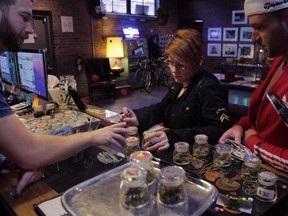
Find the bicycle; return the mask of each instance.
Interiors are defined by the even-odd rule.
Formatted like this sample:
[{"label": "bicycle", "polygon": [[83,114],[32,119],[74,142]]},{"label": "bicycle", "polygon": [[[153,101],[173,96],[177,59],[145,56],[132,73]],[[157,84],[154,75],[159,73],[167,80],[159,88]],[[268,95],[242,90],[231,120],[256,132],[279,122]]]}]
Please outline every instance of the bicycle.
[{"label": "bicycle", "polygon": [[156,64],[155,70],[154,72],[156,81],[158,85],[164,85],[165,87],[169,87],[173,85],[174,81],[174,79],[171,75],[171,73],[168,67],[164,57],[160,57],[154,61],[154,64]]},{"label": "bicycle", "polygon": [[134,79],[137,89],[141,89],[144,88],[144,89],[147,93],[151,93],[152,89],[153,82],[156,82],[158,86],[159,85],[162,84],[167,87],[171,86],[173,84],[174,80],[167,68],[165,61],[163,57],[161,57],[155,60],[153,60],[145,59],[141,61],[138,61],[139,68],[138,69],[135,73]]}]

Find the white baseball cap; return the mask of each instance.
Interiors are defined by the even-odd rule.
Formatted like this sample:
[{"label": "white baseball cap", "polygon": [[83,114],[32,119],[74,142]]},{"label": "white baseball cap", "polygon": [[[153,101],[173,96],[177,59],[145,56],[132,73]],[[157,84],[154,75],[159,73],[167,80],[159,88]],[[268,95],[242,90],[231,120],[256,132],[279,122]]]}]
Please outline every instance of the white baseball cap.
[{"label": "white baseball cap", "polygon": [[245,0],[244,7],[245,15],[248,16],[257,14],[261,14],[268,13],[286,8],[288,7],[288,0]]}]

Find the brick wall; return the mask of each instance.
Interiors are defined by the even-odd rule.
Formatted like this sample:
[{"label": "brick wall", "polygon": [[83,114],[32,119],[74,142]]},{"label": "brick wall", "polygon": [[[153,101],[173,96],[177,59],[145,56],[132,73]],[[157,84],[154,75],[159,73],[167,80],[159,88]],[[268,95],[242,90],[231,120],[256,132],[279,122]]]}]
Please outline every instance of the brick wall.
[{"label": "brick wall", "polygon": [[[203,19],[203,33],[202,31],[205,46],[204,55],[204,67],[212,72],[216,72],[220,71],[215,68],[220,65],[219,64],[226,61],[226,58],[222,57],[213,57],[207,56],[207,42],[214,43],[230,43],[221,41],[219,42],[211,41],[207,41],[207,37],[208,28],[219,27],[223,28],[224,27],[238,27],[238,35],[240,31],[240,27],[248,27],[248,24],[244,25],[232,25],[232,10],[243,10],[243,0],[217,0],[219,1],[211,0],[203,0],[199,1],[195,0],[194,1],[178,0],[179,4],[178,15],[179,21],[184,20]],[[229,42],[235,44],[239,42],[239,36],[237,42]]]},{"label": "brick wall", "polygon": [[[249,25],[231,25],[232,14],[232,10],[239,10],[243,9],[243,0],[217,0],[204,0],[198,1],[176,0],[162,1],[169,12],[169,20],[167,24],[163,26],[158,25],[154,19],[147,19],[135,16],[114,16],[108,15],[106,19],[101,20],[91,19],[88,10],[88,3],[84,0],[78,1],[72,0],[34,0],[34,10],[52,11],[52,35],[54,66],[54,71],[57,76],[68,74],[76,74],[79,90],[81,95],[87,95],[87,89],[86,78],[83,72],[79,74],[77,72],[75,62],[79,53],[85,58],[92,57],[94,51],[95,57],[105,57],[106,47],[106,36],[122,36],[122,28],[130,26],[139,28],[141,37],[147,37],[153,31],[162,34],[172,34],[177,30],[178,22],[196,19],[203,19],[203,37],[205,45],[205,50],[204,55],[205,59],[204,64],[208,70],[215,72],[215,67],[226,60],[222,57],[207,57],[207,32],[209,27],[240,27]],[[74,24],[74,33],[62,33],[61,28],[61,16],[72,16]],[[94,47],[92,47],[92,34],[93,36]],[[91,29],[94,29],[93,33]]]},{"label": "brick wall", "polygon": [[[78,89],[81,96],[87,95],[87,86],[85,74],[83,72],[79,74],[76,69],[76,57],[80,54],[85,58],[93,57],[93,51],[96,57],[105,57],[106,47],[106,36],[122,36],[122,28],[125,27],[131,26],[139,28],[141,37],[146,37],[152,31],[164,34],[172,34],[177,28],[177,1],[173,0],[166,3],[170,11],[170,17],[168,23],[164,26],[159,26],[155,21],[155,19],[144,19],[139,17],[117,16],[107,16],[107,18],[102,20],[91,19],[88,10],[88,1],[83,0],[79,1],[71,0],[34,0],[34,10],[47,11],[52,11],[52,40],[54,68],[54,72],[56,76],[68,74],[75,74],[77,79]],[[62,32],[61,27],[61,16],[73,16],[74,29],[73,33]],[[94,35],[94,46],[92,48],[92,35]]]}]

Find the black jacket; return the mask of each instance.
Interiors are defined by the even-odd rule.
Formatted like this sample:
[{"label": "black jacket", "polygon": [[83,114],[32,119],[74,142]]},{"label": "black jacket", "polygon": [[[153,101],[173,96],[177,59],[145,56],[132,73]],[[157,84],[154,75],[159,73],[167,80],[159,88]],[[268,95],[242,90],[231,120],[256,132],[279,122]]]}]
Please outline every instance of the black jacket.
[{"label": "black jacket", "polygon": [[177,97],[182,87],[182,84],[175,83],[160,103],[151,106],[147,109],[135,112],[139,121],[139,132],[142,132],[157,124],[161,123],[170,130],[165,131],[169,140],[170,146],[173,146],[175,142],[184,141],[191,144],[194,143],[194,136],[197,134],[206,134],[209,138],[208,142],[211,144],[217,144],[220,137],[231,125],[228,110],[228,100],[227,93],[213,74],[203,70],[193,77],[190,84],[183,95],[177,99]]}]

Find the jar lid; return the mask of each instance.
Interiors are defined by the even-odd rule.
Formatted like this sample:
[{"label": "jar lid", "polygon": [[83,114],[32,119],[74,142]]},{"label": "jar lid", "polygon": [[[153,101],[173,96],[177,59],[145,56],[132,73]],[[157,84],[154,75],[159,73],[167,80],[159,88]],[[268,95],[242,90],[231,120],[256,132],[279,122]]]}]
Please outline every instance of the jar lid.
[{"label": "jar lid", "polygon": [[134,147],[138,145],[139,145],[139,137],[133,136],[128,136],[125,140],[126,145],[130,147]]},{"label": "jar lid", "polygon": [[258,167],[260,165],[261,161],[257,156],[249,155],[248,155],[244,157],[244,162],[246,166],[254,168]]},{"label": "jar lid", "polygon": [[214,147],[216,147],[216,151],[221,154],[228,153],[232,152],[231,151],[231,146],[229,144],[225,143],[221,144],[218,144]]},{"label": "jar lid", "polygon": [[127,128],[129,130],[128,135],[132,135],[137,133],[138,132],[138,128],[134,126],[131,126]]},{"label": "jar lid", "polygon": [[34,111],[38,112],[36,111],[42,111],[43,109],[43,105],[38,105],[34,107]]},{"label": "jar lid", "polygon": [[174,145],[175,149],[179,152],[184,152],[188,151],[189,147],[189,144],[185,142],[176,142]]},{"label": "jar lid", "polygon": [[143,132],[143,137],[147,136],[155,132],[152,130],[148,130]]},{"label": "jar lid", "polygon": [[194,136],[195,143],[196,142],[199,144],[203,144],[207,143],[208,140],[208,136],[204,134],[198,134]]},{"label": "jar lid", "polygon": [[59,107],[64,108],[68,108],[68,104],[66,103],[61,103],[60,102]]},{"label": "jar lid", "polygon": [[143,186],[144,183],[145,185],[146,172],[145,170],[135,167],[129,167],[124,170],[122,174],[122,179],[126,180],[130,184],[128,185],[136,187]]},{"label": "jar lid", "polygon": [[152,160],[153,155],[148,151],[137,151],[133,153],[130,156],[130,160],[135,162],[148,161]]},{"label": "jar lid", "polygon": [[169,167],[162,168],[160,171],[160,175],[162,179],[163,184],[167,185],[168,186],[177,186],[181,184],[184,180],[185,175],[185,171],[182,167],[178,166],[167,166]]},{"label": "jar lid", "polygon": [[264,171],[258,174],[258,179],[259,183],[265,186],[273,186],[275,183],[277,179],[277,176],[273,173],[268,171]]},{"label": "jar lid", "polygon": [[55,104],[53,103],[49,103],[47,104],[46,105],[46,109],[54,109],[55,108]]}]

